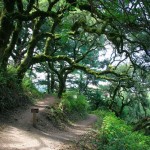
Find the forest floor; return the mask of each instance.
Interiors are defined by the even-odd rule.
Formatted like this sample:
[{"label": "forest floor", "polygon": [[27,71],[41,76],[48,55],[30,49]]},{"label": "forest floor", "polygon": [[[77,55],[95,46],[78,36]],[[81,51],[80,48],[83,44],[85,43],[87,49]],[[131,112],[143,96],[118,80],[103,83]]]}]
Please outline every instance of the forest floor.
[{"label": "forest floor", "polygon": [[[83,135],[85,135],[92,130],[92,124],[97,120],[96,116],[92,115],[88,115],[88,116],[85,120],[79,121],[75,123],[71,126],[67,127],[63,130],[62,131],[52,125],[50,121],[48,121],[44,114],[46,108],[50,105],[54,105],[56,101],[55,97],[50,96],[52,97],[47,97],[43,100],[36,103],[36,105],[28,107],[29,108],[23,109],[18,109],[13,112],[7,118],[7,115],[0,114],[0,150],[68,150],[77,150],[79,149],[75,147],[75,143],[79,142]],[[31,108],[34,107],[39,108],[38,119],[37,127],[35,129],[32,125],[32,117]]]}]

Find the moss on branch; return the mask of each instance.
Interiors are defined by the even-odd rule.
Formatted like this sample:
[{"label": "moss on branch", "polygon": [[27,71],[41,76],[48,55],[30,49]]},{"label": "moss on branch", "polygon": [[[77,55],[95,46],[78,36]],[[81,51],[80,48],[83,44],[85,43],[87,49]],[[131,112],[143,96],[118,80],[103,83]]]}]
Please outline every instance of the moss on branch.
[{"label": "moss on branch", "polygon": [[29,21],[34,19],[38,17],[49,17],[56,18],[58,14],[52,11],[50,12],[46,12],[38,10],[38,11],[33,12],[30,14],[22,14],[17,12],[13,13],[10,14],[10,15],[13,19],[17,19],[23,21]]},{"label": "moss on branch", "polygon": [[66,61],[70,64],[72,65],[74,63],[73,60],[66,56],[61,55],[57,56],[53,56],[52,58],[52,56],[41,54],[43,55],[37,55],[32,58],[32,64],[38,63],[46,61],[57,61],[62,60]]},{"label": "moss on branch", "polygon": [[[113,70],[97,71],[93,70],[88,67],[81,65],[73,61],[73,60],[66,56],[61,55],[59,56],[53,56],[45,55],[41,54],[43,55],[38,55],[34,56],[32,60],[32,64],[30,65],[34,65],[33,64],[42,62],[47,61],[58,61],[62,60],[68,62],[70,65],[69,69],[70,68],[72,68],[74,71],[74,69],[78,69],[83,71],[88,74],[94,75],[95,77],[111,81],[118,81],[118,79],[125,80],[127,79],[127,75],[125,73],[124,75],[117,73]],[[113,75],[112,77],[108,77],[107,75]]]},{"label": "moss on branch", "polygon": [[12,50],[13,50],[18,39],[18,37],[22,27],[22,23],[18,21],[15,29],[13,32],[11,40],[8,47],[5,49],[3,56],[1,67],[3,67],[5,70],[7,68],[8,60],[12,52]]}]

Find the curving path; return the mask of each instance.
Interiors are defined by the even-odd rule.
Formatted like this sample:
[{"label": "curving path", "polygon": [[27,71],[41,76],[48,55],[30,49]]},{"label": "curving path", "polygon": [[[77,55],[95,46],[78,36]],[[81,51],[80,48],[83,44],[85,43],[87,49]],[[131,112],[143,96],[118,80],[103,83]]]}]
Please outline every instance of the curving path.
[{"label": "curving path", "polygon": [[92,129],[92,125],[96,120],[96,116],[92,115],[89,115],[86,120],[83,120],[75,123],[72,127],[68,127],[65,131],[61,131],[54,127],[53,126],[44,116],[44,111],[46,107],[50,105],[54,105],[56,101],[53,97],[47,97],[42,101],[38,102],[35,106],[31,106],[34,107],[39,108],[38,119],[38,123],[37,128],[32,127],[32,121],[31,107],[25,110],[20,110],[13,114],[11,118],[7,119],[8,118],[4,118],[5,122],[2,126],[3,121],[4,122],[1,118],[0,121],[0,126],[4,128],[2,130],[0,127],[0,150],[62,150],[69,149],[69,148],[75,141],[79,141],[81,136],[85,134]]}]

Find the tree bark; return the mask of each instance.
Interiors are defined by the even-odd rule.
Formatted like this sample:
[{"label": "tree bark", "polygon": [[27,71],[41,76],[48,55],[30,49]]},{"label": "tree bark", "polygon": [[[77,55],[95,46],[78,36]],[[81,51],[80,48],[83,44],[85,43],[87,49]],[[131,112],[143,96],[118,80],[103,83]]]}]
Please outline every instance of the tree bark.
[{"label": "tree bark", "polygon": [[47,76],[47,93],[50,94],[51,92],[51,91],[50,88],[51,90],[50,83],[50,73],[48,71]]},{"label": "tree bark", "polygon": [[41,19],[37,19],[35,24],[32,37],[30,43],[29,41],[29,45],[26,57],[24,59],[17,69],[18,82],[22,82],[22,78],[23,79],[26,72],[30,67],[32,65],[32,61],[34,49],[39,39],[39,36],[38,35],[40,27],[41,27],[43,18],[39,18]]},{"label": "tree bark", "polygon": [[[6,66],[5,68],[2,64],[4,54],[8,44],[9,44],[9,40],[14,29],[13,21],[14,23],[14,21],[10,14],[14,11],[14,6],[15,2],[14,0],[10,1],[9,0],[5,0],[4,3],[4,9],[2,13],[2,15],[0,19],[0,65],[1,69],[6,70]],[[11,53],[12,52],[8,53],[11,54]]]},{"label": "tree bark", "polygon": [[18,37],[22,27],[22,22],[18,21],[15,29],[13,32],[12,37],[10,41],[9,45],[5,50],[4,55],[3,53],[3,58],[1,66],[6,69],[8,64],[8,60],[11,55],[16,43],[17,43]]},{"label": "tree bark", "polygon": [[63,93],[66,91],[66,79],[61,78],[61,80],[59,77],[59,85],[58,94],[58,98],[61,98]]},{"label": "tree bark", "polygon": [[51,81],[50,85],[51,89],[51,93],[54,93],[54,89],[55,83],[54,74],[51,70],[51,79],[50,83]]}]

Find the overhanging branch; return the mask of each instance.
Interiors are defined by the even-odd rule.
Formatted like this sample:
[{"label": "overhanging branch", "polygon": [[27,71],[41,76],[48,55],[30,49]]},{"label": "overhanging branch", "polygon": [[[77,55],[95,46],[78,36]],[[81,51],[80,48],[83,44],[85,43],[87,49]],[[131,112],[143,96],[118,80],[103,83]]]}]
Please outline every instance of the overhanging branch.
[{"label": "overhanging branch", "polygon": [[[98,78],[99,78],[111,81],[115,81],[115,82],[119,80],[117,79],[125,80],[127,77],[127,75],[123,74],[116,73],[114,70],[110,70],[98,71],[93,70],[88,67],[78,64],[68,57],[66,56],[61,55],[59,56],[52,56],[54,57],[47,55],[45,55],[41,54],[43,55],[38,55],[33,57],[32,60],[32,64],[30,65],[34,65],[33,64],[42,62],[47,61],[58,61],[62,60],[68,62],[72,68],[74,71],[74,69],[78,69],[84,71],[85,73],[93,75],[97,77]],[[113,77],[109,77],[106,75],[113,75]]]}]

